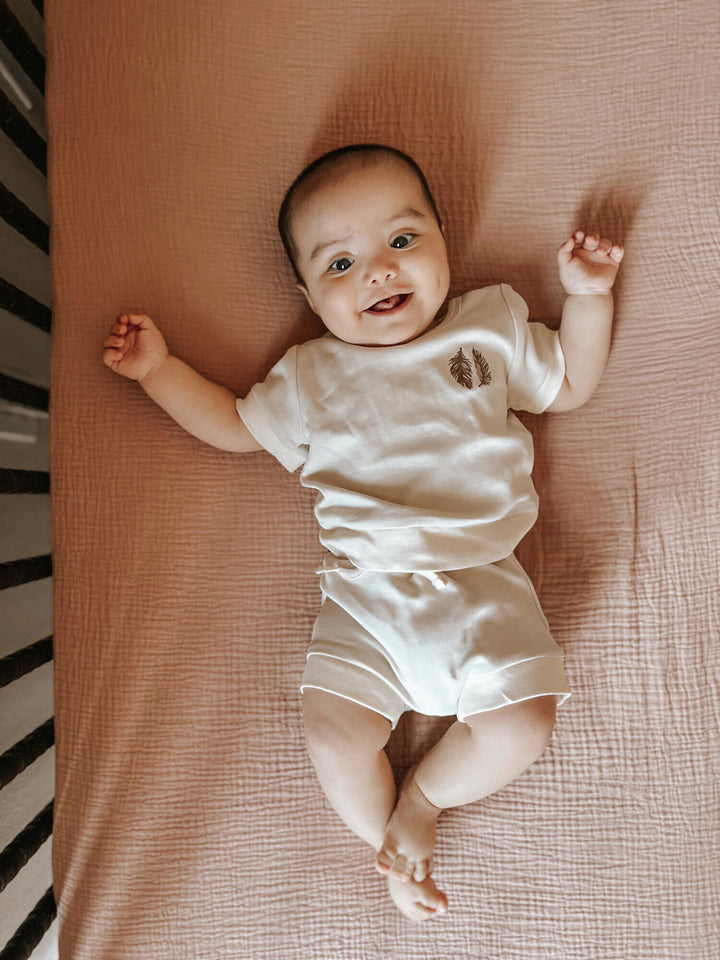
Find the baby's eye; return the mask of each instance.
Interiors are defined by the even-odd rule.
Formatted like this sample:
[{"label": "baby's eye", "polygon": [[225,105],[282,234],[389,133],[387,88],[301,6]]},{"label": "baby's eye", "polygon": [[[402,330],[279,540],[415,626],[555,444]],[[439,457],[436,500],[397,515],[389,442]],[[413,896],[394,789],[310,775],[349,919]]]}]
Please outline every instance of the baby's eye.
[{"label": "baby's eye", "polygon": [[345,272],[351,267],[354,261],[347,257],[341,257],[330,264],[329,270],[332,272]]},{"label": "baby's eye", "polygon": [[396,237],[391,241],[390,246],[397,249],[403,248],[409,245],[415,237],[417,235],[410,233],[405,233]]}]

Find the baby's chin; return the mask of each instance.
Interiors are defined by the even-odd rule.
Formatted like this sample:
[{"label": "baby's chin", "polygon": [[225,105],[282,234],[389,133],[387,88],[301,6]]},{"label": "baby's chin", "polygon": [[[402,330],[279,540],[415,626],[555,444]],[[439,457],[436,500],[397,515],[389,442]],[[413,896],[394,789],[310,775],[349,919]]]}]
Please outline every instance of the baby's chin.
[{"label": "baby's chin", "polygon": [[348,343],[355,345],[377,348],[395,346],[409,343],[421,336],[428,329],[426,328],[408,335],[400,333],[392,334],[389,332],[363,338],[353,338],[334,335]]}]

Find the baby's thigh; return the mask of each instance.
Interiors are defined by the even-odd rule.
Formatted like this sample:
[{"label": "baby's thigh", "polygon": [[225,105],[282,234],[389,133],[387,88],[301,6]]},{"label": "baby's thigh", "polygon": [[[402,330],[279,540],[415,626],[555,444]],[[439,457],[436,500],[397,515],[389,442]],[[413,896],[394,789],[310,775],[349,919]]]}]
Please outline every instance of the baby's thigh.
[{"label": "baby's thigh", "polygon": [[388,719],[375,711],[346,698],[317,688],[305,687],[303,694],[303,714],[306,737],[310,751],[320,750],[342,756],[380,751],[386,745],[393,727]]}]

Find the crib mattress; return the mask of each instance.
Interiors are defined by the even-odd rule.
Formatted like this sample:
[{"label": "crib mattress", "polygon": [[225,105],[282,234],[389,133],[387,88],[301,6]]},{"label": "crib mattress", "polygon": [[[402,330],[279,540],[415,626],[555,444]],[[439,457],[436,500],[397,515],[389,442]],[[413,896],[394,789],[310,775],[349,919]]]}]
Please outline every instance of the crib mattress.
[{"label": "crib mattress", "polygon": [[[52,377],[52,491],[54,532],[57,766],[53,871],[63,960],[456,958],[460,960],[716,960],[718,855],[718,497],[719,351],[717,278],[718,8],[711,0],[530,4],[516,0],[335,3],[133,0],[118,4],[46,2],[54,329]],[[343,143],[373,140],[407,149],[424,166],[446,224],[455,293],[502,280],[526,297],[533,318],[556,323],[562,304],[554,250],[575,227],[598,230],[626,244],[610,363],[596,396],[579,412],[526,418],[535,438],[541,517],[519,549],[566,660],[573,696],[562,709],[551,747],[526,774],[488,800],[443,815],[435,876],[451,902],[447,917],[419,928],[396,913],[362,843],[347,832],[322,796],[305,753],[298,687],[319,595],[314,571],[320,554],[309,494],[265,452],[239,456],[210,449],[181,431],[139,389],[101,366],[101,341],[116,314],[139,310],[155,317],[175,353],[242,396],[293,343],[320,333],[286,266],[273,223],[285,187],[311,157]],[[408,715],[389,747],[400,776],[448,723]]]}]

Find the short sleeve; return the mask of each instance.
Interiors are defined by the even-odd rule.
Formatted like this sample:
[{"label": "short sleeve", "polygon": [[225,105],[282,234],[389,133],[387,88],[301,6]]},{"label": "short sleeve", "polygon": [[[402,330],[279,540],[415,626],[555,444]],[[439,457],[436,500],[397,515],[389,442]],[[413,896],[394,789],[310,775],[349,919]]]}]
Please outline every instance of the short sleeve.
[{"label": "short sleeve", "polygon": [[244,399],[238,399],[236,403],[238,414],[258,442],[291,473],[304,464],[307,457],[308,443],[304,427],[297,382],[297,346],[293,346],[271,370],[263,382],[256,384]]},{"label": "short sleeve", "polygon": [[544,412],[556,397],[565,378],[565,360],[557,333],[541,323],[528,321],[528,308],[524,300],[509,286],[502,285],[502,293],[512,317],[515,330],[515,351],[508,373],[508,405],[510,409],[539,413]]}]

